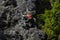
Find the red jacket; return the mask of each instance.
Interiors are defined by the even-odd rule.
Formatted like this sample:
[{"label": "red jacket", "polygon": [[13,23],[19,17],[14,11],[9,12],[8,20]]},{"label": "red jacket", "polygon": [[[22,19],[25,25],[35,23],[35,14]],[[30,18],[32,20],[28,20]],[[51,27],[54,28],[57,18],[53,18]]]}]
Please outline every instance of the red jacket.
[{"label": "red jacket", "polygon": [[32,19],[32,14],[28,14],[26,15],[27,19]]}]

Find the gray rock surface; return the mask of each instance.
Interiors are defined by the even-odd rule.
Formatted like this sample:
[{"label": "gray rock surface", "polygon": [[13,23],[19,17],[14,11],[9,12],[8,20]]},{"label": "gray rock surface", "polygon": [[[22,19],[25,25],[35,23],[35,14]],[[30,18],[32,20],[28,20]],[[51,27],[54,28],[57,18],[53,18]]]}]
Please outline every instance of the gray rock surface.
[{"label": "gray rock surface", "polygon": [[[26,25],[26,20],[24,19],[23,15],[26,15],[26,10],[28,9],[28,11],[30,11],[31,13],[34,12],[33,14],[35,13],[35,10],[32,10],[32,8],[34,8],[35,6],[34,3],[32,1],[35,1],[35,0],[28,0],[26,1],[26,0],[7,0],[5,1],[4,0],[2,1],[2,0],[0,1],[3,2],[2,4],[4,4],[4,5],[1,5],[0,8],[1,9],[1,6],[2,6],[2,8],[3,10],[0,10],[0,12],[1,14],[0,14],[0,20],[4,20],[2,22],[5,22],[6,26],[3,27],[2,25],[0,24],[1,25],[1,28],[3,30],[3,33],[5,35],[6,40],[44,40],[45,39],[45,33],[38,29],[37,29],[37,26],[33,27],[30,28],[30,27],[28,27],[29,29],[25,29],[25,28],[23,28],[23,26],[27,27]],[[14,2],[15,1],[17,5],[13,4],[13,3],[11,3],[11,2]],[[5,39],[2,39],[0,38],[1,40],[5,40]],[[5,4],[4,2],[6,2]],[[6,5],[5,7],[4,5]],[[7,3],[9,3],[7,4]],[[3,15],[5,15],[3,16]],[[3,28],[5,28],[3,29]],[[4,2],[3,1],[4,1]],[[10,2],[10,3],[9,2]],[[11,3],[11,4],[10,3]],[[0,35],[1,35],[1,34]]]}]

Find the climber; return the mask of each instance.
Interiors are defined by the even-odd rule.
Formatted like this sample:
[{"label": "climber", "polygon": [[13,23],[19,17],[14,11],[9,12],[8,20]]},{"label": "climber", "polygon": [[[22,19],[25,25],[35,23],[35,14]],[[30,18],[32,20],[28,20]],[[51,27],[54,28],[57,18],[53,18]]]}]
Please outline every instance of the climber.
[{"label": "climber", "polygon": [[24,16],[24,19],[28,20],[26,22],[26,26],[23,27],[29,28],[37,26],[36,25],[36,20],[33,16],[31,12],[30,11],[26,13],[28,14],[22,16]]},{"label": "climber", "polygon": [[29,12],[29,9],[26,4],[26,14],[27,15],[23,16],[29,20],[32,19],[32,14],[30,10]]},{"label": "climber", "polygon": [[31,12],[27,12],[26,17],[28,20],[32,19],[32,15]]}]

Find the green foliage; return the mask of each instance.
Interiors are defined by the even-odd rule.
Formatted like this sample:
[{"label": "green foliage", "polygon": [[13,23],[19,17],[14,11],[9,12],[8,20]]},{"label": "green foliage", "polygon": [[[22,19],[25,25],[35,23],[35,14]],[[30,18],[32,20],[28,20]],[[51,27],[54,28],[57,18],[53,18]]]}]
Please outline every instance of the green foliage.
[{"label": "green foliage", "polygon": [[[41,14],[37,15],[38,20],[42,19],[42,21],[43,19],[45,23],[46,24],[42,25],[42,30],[48,35],[48,39],[46,40],[57,40],[55,39],[60,40],[60,5],[59,0],[50,0],[50,1],[52,8],[51,10],[47,10],[46,8],[44,14]],[[56,38],[53,38],[54,37]],[[58,38],[57,39],[57,37],[58,37]]]},{"label": "green foliage", "polygon": [[58,40],[60,40],[60,34],[58,37]]}]

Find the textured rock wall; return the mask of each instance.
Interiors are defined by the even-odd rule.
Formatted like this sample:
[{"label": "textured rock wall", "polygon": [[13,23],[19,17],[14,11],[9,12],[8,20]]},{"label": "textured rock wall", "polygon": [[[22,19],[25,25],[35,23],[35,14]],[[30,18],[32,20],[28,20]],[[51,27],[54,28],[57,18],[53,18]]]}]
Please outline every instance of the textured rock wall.
[{"label": "textured rock wall", "polygon": [[[45,40],[45,33],[43,33],[41,30],[37,29],[36,23],[34,27],[29,27],[29,26],[26,26],[26,22],[27,20],[24,19],[23,15],[26,15],[26,12],[30,11],[34,15],[35,14],[35,10],[33,9],[35,6],[34,3],[33,3],[35,0],[3,0],[2,3],[1,3],[2,5],[1,6],[2,6],[2,8],[4,10],[0,11],[1,14],[0,15],[2,15],[0,16],[0,20],[1,22],[0,22],[0,30],[1,30],[1,34],[0,35],[2,34],[2,36],[4,35],[4,38],[0,37],[0,40]],[[32,26],[36,22],[32,23]],[[33,21],[35,21],[33,16]],[[16,3],[14,4],[14,3]],[[0,8],[1,8],[1,7]],[[29,24],[28,24],[29,25]],[[28,28],[27,27],[28,27]],[[27,28],[27,29],[26,28]],[[4,39],[5,38],[5,39]]]}]

